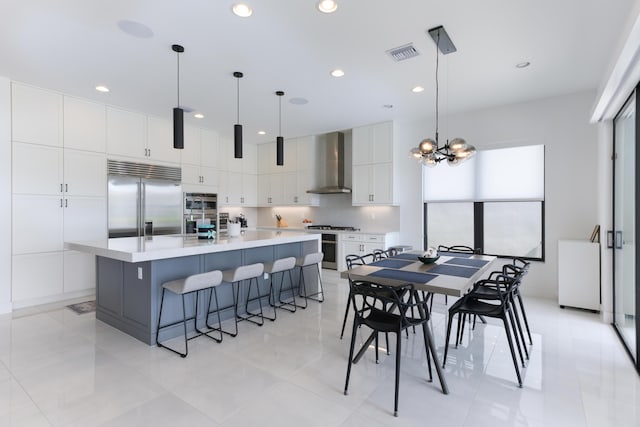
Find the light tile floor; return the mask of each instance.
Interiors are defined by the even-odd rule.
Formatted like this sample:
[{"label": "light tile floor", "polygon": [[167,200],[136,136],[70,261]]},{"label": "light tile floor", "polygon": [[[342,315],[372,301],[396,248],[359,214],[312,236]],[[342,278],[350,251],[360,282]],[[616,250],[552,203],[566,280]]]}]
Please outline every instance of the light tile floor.
[{"label": "light tile floor", "polygon": [[[338,339],[347,295],[347,284],[331,271],[325,271],[326,303],[311,303],[309,308],[293,314],[279,310],[277,321],[260,327],[242,322],[238,338],[226,338],[221,345],[202,337],[190,342],[190,355],[184,360],[165,350],[150,347],[96,320],[93,314],[78,315],[59,304],[25,309],[0,317],[0,426],[308,426],[492,426],[567,427],[640,426],[640,380],[610,325],[600,323],[599,316],[577,310],[561,310],[553,301],[525,298],[534,337],[530,361],[524,372],[524,388],[518,389],[503,329],[496,321],[475,327],[458,349],[450,349],[445,372],[451,393],[443,396],[436,381],[428,384],[423,344],[418,333],[403,342],[399,418],[393,418],[394,344],[391,356],[382,355],[381,363],[376,366],[372,350],[354,367],[348,396],[343,395],[349,337]],[[440,356],[443,351],[446,309],[443,298],[437,296],[431,325]],[[358,344],[365,338],[365,331],[358,333]]]}]

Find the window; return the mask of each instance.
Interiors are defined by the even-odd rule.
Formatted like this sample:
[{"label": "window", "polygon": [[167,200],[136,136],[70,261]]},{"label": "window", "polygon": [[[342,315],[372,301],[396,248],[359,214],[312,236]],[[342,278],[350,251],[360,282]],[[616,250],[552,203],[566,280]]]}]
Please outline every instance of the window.
[{"label": "window", "polygon": [[424,190],[425,246],[452,245],[463,245],[475,248],[478,252],[495,255],[524,257],[530,259],[544,260],[544,145],[534,145],[481,151],[471,160],[456,167],[440,166],[433,168],[424,168]]}]

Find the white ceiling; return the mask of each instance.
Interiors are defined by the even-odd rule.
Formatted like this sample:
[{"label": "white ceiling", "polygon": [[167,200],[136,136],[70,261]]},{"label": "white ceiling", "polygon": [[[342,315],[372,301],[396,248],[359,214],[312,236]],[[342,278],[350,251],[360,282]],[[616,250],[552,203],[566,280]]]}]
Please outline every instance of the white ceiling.
[{"label": "white ceiling", "polygon": [[[205,119],[186,118],[187,122],[214,129],[230,138],[236,118],[236,81],[231,73],[239,70],[246,75],[240,82],[240,121],[244,126],[245,142],[273,141],[278,131],[278,101],[275,90],[284,90],[282,134],[287,137],[321,133],[392,119],[432,116],[434,112],[435,45],[425,30],[443,24],[459,51],[440,58],[441,111],[450,113],[599,88],[639,11],[638,0],[355,0],[340,0],[337,12],[325,15],[316,10],[316,0],[245,0],[255,10],[250,18],[239,18],[231,13],[232,0],[2,0],[0,19],[0,76],[125,108],[170,118],[176,103],[176,55],[170,48],[175,42],[186,47],[180,58],[180,103],[204,114]],[[153,31],[153,37],[141,38],[128,35],[117,27],[120,20],[131,20],[144,24]],[[396,64],[384,51],[412,42],[421,55]],[[333,68],[342,68],[347,74],[339,80],[328,75]],[[99,93],[93,88],[102,83],[112,90],[107,94]],[[307,105],[291,105],[290,98],[307,98]],[[410,92],[416,84],[427,88],[421,95]],[[517,69],[515,63],[531,61],[529,68]],[[266,130],[267,136],[257,136],[257,130]]]}]

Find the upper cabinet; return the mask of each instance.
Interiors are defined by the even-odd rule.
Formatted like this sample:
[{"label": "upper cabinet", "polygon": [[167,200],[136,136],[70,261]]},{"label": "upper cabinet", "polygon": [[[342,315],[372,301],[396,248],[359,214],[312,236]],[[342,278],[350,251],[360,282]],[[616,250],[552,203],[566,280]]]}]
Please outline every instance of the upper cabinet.
[{"label": "upper cabinet", "polygon": [[169,120],[115,108],[107,107],[106,122],[107,152],[111,155],[123,156],[156,161],[174,163],[180,163],[180,150],[173,148],[173,123]]},{"label": "upper cabinet", "polygon": [[107,109],[107,150],[109,154],[133,157],[148,157],[147,140],[147,127],[146,116],[141,114],[109,107]]},{"label": "upper cabinet", "polygon": [[393,122],[385,122],[352,129],[353,160],[352,179],[353,183],[352,194],[352,204],[356,206],[375,205],[392,205],[396,202],[394,197],[395,171],[393,153]]},{"label": "upper cabinet", "polygon": [[159,161],[174,163],[179,163],[182,150],[173,148],[173,124],[171,120],[152,116],[149,116],[147,120],[147,147],[148,158]]},{"label": "upper cabinet", "polygon": [[64,96],[64,147],[105,153],[106,149],[106,106],[104,105],[71,97]]},{"label": "upper cabinet", "polygon": [[57,93],[19,84],[13,82],[11,95],[12,113],[12,140],[20,142],[61,147],[63,146],[63,96]]},{"label": "upper cabinet", "polygon": [[385,122],[356,128],[352,129],[353,162],[354,165],[381,163],[386,163],[392,161],[393,155],[393,122]]},{"label": "upper cabinet", "polygon": [[305,192],[315,186],[316,164],[314,157],[317,140],[314,136],[286,139],[284,143],[284,164],[280,166],[276,165],[276,142],[258,145],[258,205],[267,207],[276,206],[316,206],[320,203],[318,195],[309,194]]}]

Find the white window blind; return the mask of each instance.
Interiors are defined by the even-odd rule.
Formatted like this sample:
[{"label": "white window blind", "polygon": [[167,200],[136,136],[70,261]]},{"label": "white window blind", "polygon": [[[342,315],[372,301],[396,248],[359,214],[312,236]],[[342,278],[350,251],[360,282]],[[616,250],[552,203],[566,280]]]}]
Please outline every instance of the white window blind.
[{"label": "white window blind", "polygon": [[479,151],[476,156],[467,162],[455,167],[450,167],[444,164],[439,165],[434,168],[423,168],[423,194],[425,202],[455,201],[544,200],[544,145],[526,146]]}]

